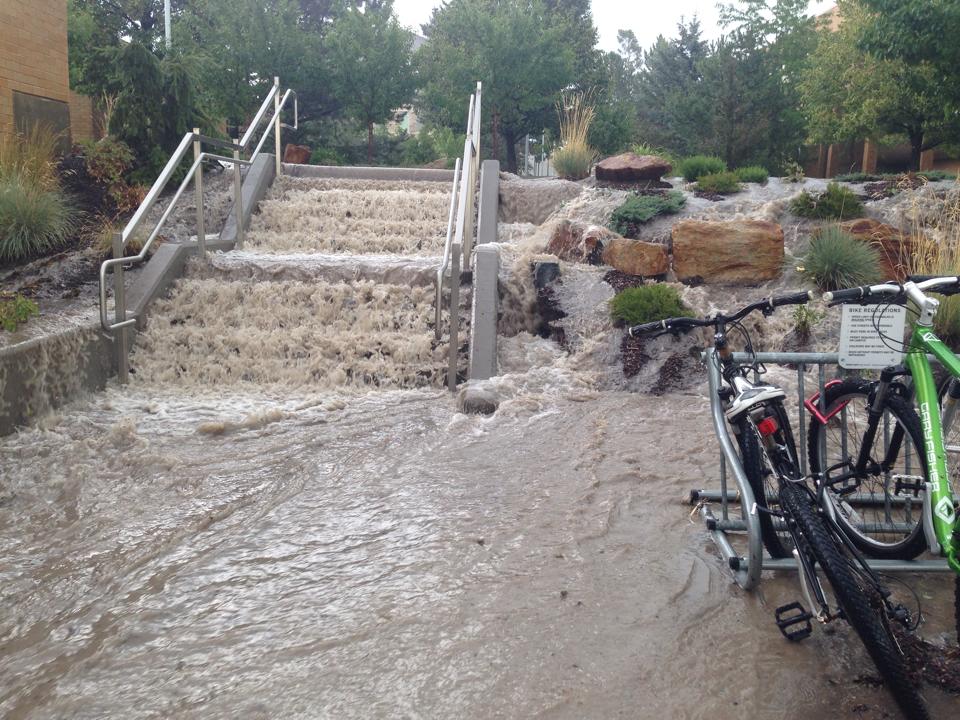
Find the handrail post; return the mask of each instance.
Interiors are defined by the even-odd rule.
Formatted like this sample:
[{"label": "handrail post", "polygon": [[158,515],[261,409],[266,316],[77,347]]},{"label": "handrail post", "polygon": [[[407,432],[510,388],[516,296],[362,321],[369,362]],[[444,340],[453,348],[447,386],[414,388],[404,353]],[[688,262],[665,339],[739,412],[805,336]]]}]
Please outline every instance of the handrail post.
[{"label": "handrail post", "polygon": [[451,247],[451,273],[450,296],[450,320],[447,385],[450,391],[456,391],[457,383],[459,332],[459,296],[461,247],[460,243],[453,243]]},{"label": "handrail post", "polygon": [[[114,339],[117,356],[118,381],[122,384],[127,383],[129,378],[128,338],[126,326],[115,330]],[[126,321],[126,311],[123,264],[118,262],[114,267],[114,289],[115,311],[115,322],[119,323]],[[122,232],[116,232],[113,236],[113,258],[122,258],[124,254],[124,246]]]},{"label": "handrail post", "polygon": [[282,176],[281,148],[282,150],[281,135],[280,106],[279,77],[274,76],[274,84],[278,91],[274,95],[275,120],[274,123],[275,147],[275,173],[277,177]]},{"label": "handrail post", "polygon": [[[196,199],[197,223],[197,237],[199,249],[201,257],[206,258],[206,241],[204,215],[203,184],[203,175],[202,162],[197,167],[194,180]],[[193,146],[194,156],[194,163],[198,162],[202,152],[201,143],[199,138],[200,132],[199,128],[193,128],[194,138]]]},{"label": "handrail post", "polygon": [[236,248],[241,250],[244,244],[245,236],[243,217],[242,182],[240,161],[240,139],[236,138],[233,156],[235,161],[234,164],[234,186],[236,218],[237,233]]}]

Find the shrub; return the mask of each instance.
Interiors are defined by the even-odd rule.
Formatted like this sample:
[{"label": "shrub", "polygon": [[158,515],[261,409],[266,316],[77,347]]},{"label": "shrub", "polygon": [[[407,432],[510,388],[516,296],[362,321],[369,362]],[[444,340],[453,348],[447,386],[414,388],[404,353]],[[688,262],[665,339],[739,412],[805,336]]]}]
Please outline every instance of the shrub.
[{"label": "shrub", "polygon": [[637,143],[632,148],[632,152],[639,156],[650,155],[659,157],[670,163],[674,171],[678,171],[679,161],[673,153],[663,148],[659,148],[651,146],[645,143]]},{"label": "shrub", "polygon": [[554,152],[551,161],[559,176],[577,181],[588,176],[597,157],[597,152],[587,144],[589,129],[594,117],[594,107],[590,104],[588,96],[583,93],[570,93],[562,96],[557,106],[560,124],[560,137],[561,147]]},{"label": "shrub", "polygon": [[730,194],[738,192],[742,189],[737,174],[733,172],[723,172],[721,173],[711,174],[700,177],[695,186],[697,191],[708,193]]},{"label": "shrub", "polygon": [[784,167],[784,178],[787,182],[796,183],[803,182],[805,175],[802,165],[794,161],[787,163]]},{"label": "shrub", "polygon": [[759,166],[748,166],[736,169],[734,172],[740,182],[749,183],[766,183],[769,177],[769,173],[766,168]]},{"label": "shrub", "polygon": [[880,255],[875,248],[845,232],[835,225],[824,229],[812,239],[809,250],[803,261],[803,275],[822,290],[827,291],[873,283],[881,279]]},{"label": "shrub", "polygon": [[794,327],[794,331],[796,335],[800,340],[804,341],[808,340],[813,326],[817,324],[824,318],[824,314],[817,311],[805,305],[797,305],[793,313]]},{"label": "shrub", "polygon": [[25,135],[3,136],[0,140],[0,182],[16,181],[28,187],[49,191],[58,189],[58,181],[55,158],[58,144],[61,136],[42,124],[37,124]]},{"label": "shrub", "polygon": [[880,175],[859,172],[837,175],[832,179],[837,182],[859,183],[879,181],[886,178]]},{"label": "shrub", "polygon": [[862,217],[864,213],[864,207],[858,198],[851,190],[836,183],[830,183],[824,192],[816,195],[804,191],[791,202],[790,208],[793,213],[801,217],[820,219],[846,219]]},{"label": "shrub", "polygon": [[75,226],[75,211],[64,195],[57,190],[45,190],[14,180],[0,181],[0,262],[18,261],[52,249],[64,243]]},{"label": "shrub", "polygon": [[345,164],[343,156],[335,150],[328,148],[317,148],[312,151],[309,164],[316,165],[337,166]]},{"label": "shrub", "polygon": [[677,290],[672,286],[661,284],[650,284],[626,289],[618,293],[610,302],[611,317],[618,324],[634,325],[674,317],[690,316],[689,310],[683,303]]},{"label": "shrub", "polygon": [[639,226],[662,214],[674,214],[680,211],[685,203],[685,197],[681,191],[671,191],[665,194],[645,195],[635,195],[630,197],[613,212],[609,226],[614,231],[626,237],[636,238],[639,233]]},{"label": "shrub", "polygon": [[917,172],[916,175],[932,182],[957,179],[958,175],[955,173],[937,170],[933,170],[931,171],[925,171]]},{"label": "shrub", "polygon": [[19,325],[27,322],[31,316],[38,314],[39,309],[36,303],[29,299],[18,294],[12,297],[0,297],[0,325],[5,330],[9,332],[15,331]]},{"label": "shrub", "polygon": [[727,171],[727,165],[721,158],[701,155],[697,155],[685,159],[681,161],[677,170],[688,182],[693,182],[699,180],[702,176],[721,173]]}]

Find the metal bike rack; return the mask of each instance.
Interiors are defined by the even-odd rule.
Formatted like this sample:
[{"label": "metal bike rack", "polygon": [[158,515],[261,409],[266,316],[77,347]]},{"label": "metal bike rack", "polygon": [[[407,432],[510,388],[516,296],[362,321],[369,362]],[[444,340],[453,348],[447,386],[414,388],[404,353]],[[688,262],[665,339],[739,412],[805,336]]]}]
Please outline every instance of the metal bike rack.
[{"label": "metal bike rack", "polygon": [[[721,383],[719,360],[713,348],[703,353],[707,368],[713,425],[721,447],[719,490],[691,490],[690,503],[697,505],[699,514],[722,556],[733,572],[737,584],[748,591],[758,585],[763,570],[798,570],[794,558],[774,559],[764,553],[758,516],[751,512],[755,498],[742,466],[736,444],[731,435],[718,394]],[[807,474],[806,444],[808,414],[804,406],[809,379],[805,376],[808,369],[817,368],[817,383],[822,397],[827,381],[827,366],[837,366],[831,377],[839,377],[838,353],[734,353],[734,360],[746,362],[756,361],[766,365],[796,365],[798,410],[791,419],[797,436],[802,474]],[[944,558],[905,561],[889,560],[870,560],[868,564],[879,572],[952,572]],[[731,541],[734,534],[746,540],[746,555],[741,554]],[[731,518],[730,508],[731,504],[740,504],[741,519]],[[715,516],[712,506],[715,502],[720,504],[720,517]],[[871,498],[854,496],[855,502],[870,502]],[[846,449],[845,424],[842,429],[844,453]],[[732,474],[735,486],[731,487],[727,480]],[[890,430],[885,420],[885,437]],[[909,447],[906,460],[909,464]]]}]

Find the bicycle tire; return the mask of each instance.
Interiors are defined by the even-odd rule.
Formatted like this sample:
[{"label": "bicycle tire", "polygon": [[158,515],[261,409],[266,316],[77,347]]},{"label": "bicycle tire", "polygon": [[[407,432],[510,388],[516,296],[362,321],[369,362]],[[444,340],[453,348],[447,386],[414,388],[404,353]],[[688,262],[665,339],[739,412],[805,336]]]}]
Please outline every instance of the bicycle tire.
[{"label": "bicycle tire", "polygon": [[[776,510],[768,504],[770,497],[778,497],[779,483],[776,471],[770,464],[759,438],[754,423],[742,417],[737,423],[737,437],[740,448],[743,469],[752,490],[758,509]],[[785,530],[779,532],[775,526],[775,516],[761,510],[757,513],[761,531],[761,536],[764,546],[772,558],[784,558],[791,556],[792,546],[789,531]],[[744,513],[749,512],[751,508],[744,508]]]},{"label": "bicycle tire", "polygon": [[[860,529],[852,506],[839,496],[831,492],[837,512],[835,517],[856,547],[868,556],[884,559],[913,559],[926,549],[926,540],[922,525],[922,502],[906,503],[900,523],[910,529],[901,533],[881,535],[870,534]],[[833,455],[831,447],[838,444],[834,436],[834,443],[826,443],[827,435],[836,434],[845,415],[838,413],[824,425],[815,415],[811,416],[808,435],[808,456],[811,472],[815,475],[831,467],[842,458]],[[851,415],[863,412],[868,407],[872,383],[861,379],[848,379],[826,389],[823,398],[826,417],[839,403],[848,401],[846,416],[849,425]],[[904,398],[891,392],[885,399],[884,410],[897,423],[903,427],[914,448],[924,447],[921,423],[914,409]],[[871,493],[884,499],[884,503],[876,504],[878,517],[890,496],[882,478],[878,476],[864,480]],[[858,432],[848,432],[848,443],[855,445],[848,455],[855,459],[866,427],[865,415]],[[914,464],[918,460],[926,477],[926,459],[920,451],[912,454]],[[906,474],[906,454],[902,450],[895,462],[902,464]],[[877,431],[875,443],[883,443],[883,433]],[[852,422],[854,431],[858,430],[858,423],[855,418]]]},{"label": "bicycle tire", "polygon": [[845,618],[859,636],[899,708],[909,720],[926,720],[930,717],[923,699],[907,674],[902,653],[883,616],[883,605],[872,607],[865,588],[858,578],[846,556],[846,551],[820,515],[813,499],[806,489],[794,483],[784,482],[780,491],[780,503],[797,529],[800,551],[807,552],[823,569]]}]

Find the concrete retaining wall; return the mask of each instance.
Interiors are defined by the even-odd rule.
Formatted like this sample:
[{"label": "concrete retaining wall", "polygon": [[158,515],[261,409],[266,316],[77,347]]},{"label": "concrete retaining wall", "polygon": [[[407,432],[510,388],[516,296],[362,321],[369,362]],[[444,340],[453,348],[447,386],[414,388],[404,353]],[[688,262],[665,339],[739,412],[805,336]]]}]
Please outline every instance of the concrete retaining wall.
[{"label": "concrete retaining wall", "polygon": [[453,182],[454,174],[453,170],[408,168],[329,166],[321,166],[293,164],[283,163],[283,173],[295,177],[374,180],[391,181],[422,181]]}]

